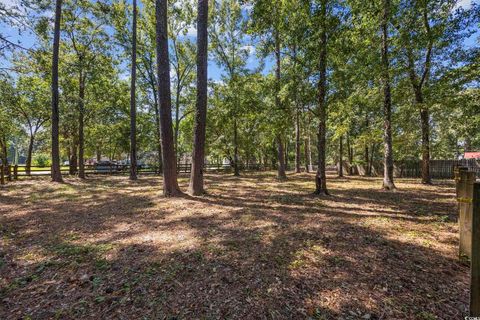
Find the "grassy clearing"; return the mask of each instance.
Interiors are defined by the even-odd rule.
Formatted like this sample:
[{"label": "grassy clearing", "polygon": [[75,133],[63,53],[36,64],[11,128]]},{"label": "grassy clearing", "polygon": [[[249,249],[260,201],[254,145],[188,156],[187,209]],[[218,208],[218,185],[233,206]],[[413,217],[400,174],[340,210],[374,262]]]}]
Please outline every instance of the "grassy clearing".
[{"label": "grassy clearing", "polygon": [[[290,175],[287,182],[277,183],[274,173],[259,173],[236,178],[225,175],[207,175],[208,195],[196,198],[165,199],[161,195],[161,179],[156,177],[143,177],[135,183],[124,177],[92,177],[85,181],[67,179],[65,184],[55,185],[45,179],[25,180],[7,185],[0,192],[0,318],[5,319],[77,319],[81,318],[210,319],[403,319],[459,319],[465,314],[468,297],[468,269],[457,261],[458,242],[453,183],[443,182],[431,187],[422,185],[416,180],[397,180],[399,191],[394,193],[380,191],[380,179],[355,177],[330,180],[331,197],[318,198],[313,196],[313,174]],[[179,182],[185,190],[188,181],[184,176]]]}]

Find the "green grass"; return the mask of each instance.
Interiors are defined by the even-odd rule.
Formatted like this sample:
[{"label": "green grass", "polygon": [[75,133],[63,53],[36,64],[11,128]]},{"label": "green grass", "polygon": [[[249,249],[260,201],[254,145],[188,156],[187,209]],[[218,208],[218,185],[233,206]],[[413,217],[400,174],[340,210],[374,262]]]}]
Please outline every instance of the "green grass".
[{"label": "green grass", "polygon": [[[42,167],[32,166],[31,169],[31,171],[50,171],[51,168],[48,166]],[[25,172],[25,166],[18,166],[18,172]],[[61,170],[67,170],[70,168],[67,166],[61,166]]]}]

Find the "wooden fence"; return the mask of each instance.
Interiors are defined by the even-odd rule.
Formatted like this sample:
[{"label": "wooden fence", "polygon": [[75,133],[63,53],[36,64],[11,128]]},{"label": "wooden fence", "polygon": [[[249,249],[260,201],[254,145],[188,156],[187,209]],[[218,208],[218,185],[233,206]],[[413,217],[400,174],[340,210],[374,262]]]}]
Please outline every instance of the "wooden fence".
[{"label": "wooden fence", "polygon": [[[20,177],[34,177],[51,176],[51,167],[31,166],[29,172],[25,166],[11,165],[5,166],[0,164],[0,184],[5,184],[6,181],[16,180]],[[124,175],[128,174],[130,169],[129,165],[107,164],[102,164],[98,165],[85,165],[85,175]],[[203,169],[207,172],[216,172],[214,171],[228,172],[233,170],[232,166],[228,164],[206,164]],[[241,171],[265,171],[273,168],[258,164],[248,164],[250,165],[238,164]],[[160,174],[159,168],[154,166],[139,166],[137,170],[137,174]],[[179,163],[177,166],[177,173],[191,173],[192,163]],[[61,168],[62,175],[71,175],[69,167],[63,165]],[[75,173],[78,173],[78,169]]]},{"label": "wooden fence", "polygon": [[[466,159],[462,160],[430,160],[430,176],[434,179],[453,179],[455,176],[455,167],[467,167],[470,171],[475,172],[476,176],[480,178],[480,161],[473,159]],[[395,163],[395,174],[397,177],[414,178],[420,178],[422,173],[422,161],[418,160],[414,160],[410,161],[399,161]]]}]

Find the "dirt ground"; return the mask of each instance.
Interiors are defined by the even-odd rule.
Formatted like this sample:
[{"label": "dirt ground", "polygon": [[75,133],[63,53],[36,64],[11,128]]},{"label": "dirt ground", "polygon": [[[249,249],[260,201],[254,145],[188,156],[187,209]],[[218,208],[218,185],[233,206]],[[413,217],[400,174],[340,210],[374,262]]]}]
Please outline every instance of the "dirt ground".
[{"label": "dirt ground", "polygon": [[[396,193],[380,191],[381,180],[377,178],[349,177],[341,178],[330,177],[329,186],[332,196],[320,198],[312,195],[314,185],[313,174],[290,175],[287,182],[277,182],[273,172],[243,175],[239,178],[221,174],[207,176],[208,196],[167,199],[162,197],[160,177],[142,177],[135,183],[125,177],[92,177],[84,181],[67,177],[65,184],[52,184],[47,179],[26,180],[12,183],[0,190],[0,319],[422,319],[462,319],[466,311],[468,298],[468,268],[457,260],[458,233],[453,181],[436,181],[434,186],[422,186],[418,180],[398,179]],[[187,177],[181,177],[181,187],[186,190]]]}]

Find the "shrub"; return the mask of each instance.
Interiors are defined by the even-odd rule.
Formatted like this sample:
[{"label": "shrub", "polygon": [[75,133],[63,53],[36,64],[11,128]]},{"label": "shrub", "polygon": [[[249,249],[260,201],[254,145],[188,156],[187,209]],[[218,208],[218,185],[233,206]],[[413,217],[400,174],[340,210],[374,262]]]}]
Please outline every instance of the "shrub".
[{"label": "shrub", "polygon": [[47,167],[51,165],[50,157],[48,155],[44,154],[38,154],[33,157],[33,164],[34,166]]}]

